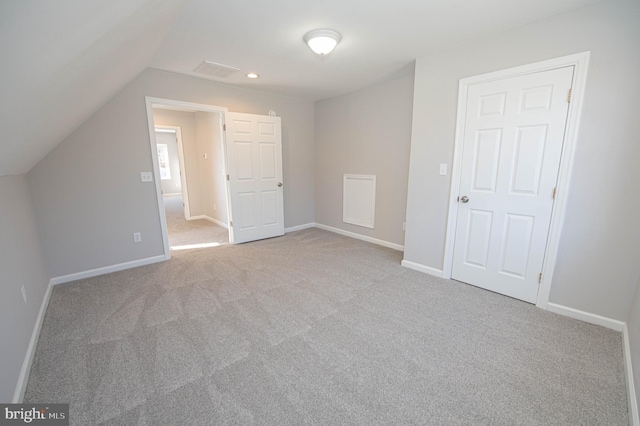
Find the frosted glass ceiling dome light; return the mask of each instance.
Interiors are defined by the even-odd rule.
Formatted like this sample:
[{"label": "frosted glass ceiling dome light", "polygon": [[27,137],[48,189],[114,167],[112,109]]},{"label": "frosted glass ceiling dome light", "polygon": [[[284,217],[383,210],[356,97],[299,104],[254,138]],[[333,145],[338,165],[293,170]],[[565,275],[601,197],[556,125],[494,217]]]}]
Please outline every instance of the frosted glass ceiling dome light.
[{"label": "frosted glass ceiling dome light", "polygon": [[328,29],[317,29],[309,32],[304,36],[304,40],[308,45],[312,51],[319,55],[326,55],[332,51],[341,39],[341,35],[336,31]]}]

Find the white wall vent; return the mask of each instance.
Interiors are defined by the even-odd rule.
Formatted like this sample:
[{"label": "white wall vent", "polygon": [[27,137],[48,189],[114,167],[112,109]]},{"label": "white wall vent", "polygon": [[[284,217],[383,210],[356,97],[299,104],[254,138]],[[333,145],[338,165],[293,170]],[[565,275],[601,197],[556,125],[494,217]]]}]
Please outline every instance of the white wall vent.
[{"label": "white wall vent", "polygon": [[370,228],[374,228],[375,205],[376,183],[376,175],[362,175],[344,174],[343,201],[343,222],[365,227]]},{"label": "white wall vent", "polygon": [[237,68],[205,60],[194,69],[194,72],[217,77],[223,78],[227,78],[241,70]]}]

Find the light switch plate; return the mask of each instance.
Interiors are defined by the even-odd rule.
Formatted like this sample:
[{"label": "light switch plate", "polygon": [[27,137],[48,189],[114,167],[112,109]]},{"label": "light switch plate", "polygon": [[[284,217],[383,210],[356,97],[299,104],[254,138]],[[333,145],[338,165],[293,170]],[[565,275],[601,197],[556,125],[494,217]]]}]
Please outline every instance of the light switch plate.
[{"label": "light switch plate", "polygon": [[150,172],[141,172],[141,182],[152,182],[153,180],[152,173]]},{"label": "light switch plate", "polygon": [[447,174],[447,164],[440,164],[439,169],[439,175],[441,175],[443,176]]}]

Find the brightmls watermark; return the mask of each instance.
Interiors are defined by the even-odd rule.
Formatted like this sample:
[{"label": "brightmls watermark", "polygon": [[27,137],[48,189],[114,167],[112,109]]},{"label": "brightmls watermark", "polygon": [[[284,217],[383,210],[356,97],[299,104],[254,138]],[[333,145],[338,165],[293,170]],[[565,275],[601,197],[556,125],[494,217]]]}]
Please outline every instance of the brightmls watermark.
[{"label": "brightmls watermark", "polygon": [[0,426],[9,425],[26,425],[49,426],[69,426],[69,404],[0,404]]}]

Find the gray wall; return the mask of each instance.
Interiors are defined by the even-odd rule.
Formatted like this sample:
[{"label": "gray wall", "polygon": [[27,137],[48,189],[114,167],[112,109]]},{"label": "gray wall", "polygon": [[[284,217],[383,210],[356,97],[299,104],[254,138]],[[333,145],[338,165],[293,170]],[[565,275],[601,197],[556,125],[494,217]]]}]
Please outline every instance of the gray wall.
[{"label": "gray wall", "polygon": [[631,308],[629,317],[627,321],[627,328],[629,336],[631,359],[633,367],[633,373],[635,389],[638,407],[640,408],[640,280],[638,280],[637,290],[636,291]]},{"label": "gray wall", "polygon": [[224,146],[223,139],[220,137],[221,133],[219,128],[220,124],[220,120],[216,120],[213,125],[218,127],[214,128],[214,134],[218,136],[213,139],[212,153],[213,179],[213,189],[215,206],[213,218],[228,225],[228,211],[226,187],[226,171],[224,159]]},{"label": "gray wall", "polygon": [[462,78],[585,51],[591,51],[584,105],[560,246],[550,297],[551,302],[622,321],[627,318],[640,271],[640,221],[636,218],[640,207],[640,197],[635,196],[640,178],[640,145],[637,138],[640,133],[640,85],[637,78],[640,67],[640,1],[620,1],[604,2],[532,24],[480,41],[416,60],[416,72],[405,250],[405,260],[442,270],[450,178],[438,176],[438,163],[452,163],[457,106],[458,81]]},{"label": "gray wall", "polygon": [[[41,251],[41,246],[37,231],[36,223],[26,175],[0,177],[0,242],[0,269],[2,276],[0,287],[0,350],[0,402],[11,402],[38,313],[49,281]],[[27,304],[24,303],[21,290],[24,284],[27,295]]]},{"label": "gray wall", "polygon": [[181,193],[181,185],[179,161],[176,133],[156,132],[156,140],[157,144],[165,144],[167,147],[169,161],[170,179],[161,180],[161,187],[164,195]]},{"label": "gray wall", "polygon": [[[200,194],[203,209],[202,214],[211,218],[227,222],[226,217],[226,197],[224,192],[219,193],[219,188],[224,185],[223,175],[224,171],[224,162],[222,149],[221,114],[209,112],[196,112],[196,125],[198,156],[200,176]],[[219,211],[225,212],[223,216],[220,216]],[[202,155],[207,154],[206,160]]]},{"label": "gray wall", "polygon": [[[145,102],[147,96],[228,107],[230,111],[263,114],[273,109],[282,117],[285,227],[289,227],[314,222],[313,173],[314,106],[312,102],[240,89],[205,80],[147,69],[143,72],[36,165],[28,174],[45,258],[51,275],[55,277],[163,254],[160,224],[154,184],[140,182],[140,171],[152,171],[152,165]],[[142,243],[133,244],[132,232],[142,232]]]},{"label": "gray wall", "polygon": [[[409,66],[403,75],[395,79],[357,92],[317,102],[315,120],[315,207],[316,222],[322,224],[400,245],[404,245],[404,234],[402,226],[405,219],[413,88],[413,66]],[[342,222],[343,206],[343,174],[361,174],[376,175],[376,196],[375,229],[370,229]]]}]

